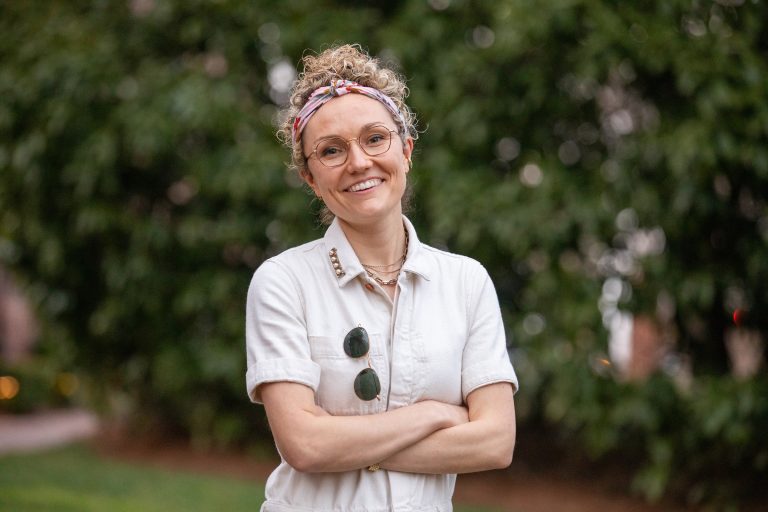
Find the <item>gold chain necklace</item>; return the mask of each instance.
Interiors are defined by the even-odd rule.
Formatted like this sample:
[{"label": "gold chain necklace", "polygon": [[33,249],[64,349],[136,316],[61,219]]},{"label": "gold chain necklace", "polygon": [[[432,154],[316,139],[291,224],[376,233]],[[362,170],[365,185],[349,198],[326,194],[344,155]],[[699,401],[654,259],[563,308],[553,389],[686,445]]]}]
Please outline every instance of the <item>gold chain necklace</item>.
[{"label": "gold chain necklace", "polygon": [[[386,281],[373,273],[375,272],[381,274],[388,274],[399,273],[406,259],[409,242],[409,235],[407,230],[404,225],[405,242],[403,254],[396,262],[386,265],[377,266],[361,263],[365,270],[368,276],[382,286],[390,286],[396,284],[398,279],[397,277]],[[399,264],[399,268],[389,271],[379,270],[386,268]]]}]

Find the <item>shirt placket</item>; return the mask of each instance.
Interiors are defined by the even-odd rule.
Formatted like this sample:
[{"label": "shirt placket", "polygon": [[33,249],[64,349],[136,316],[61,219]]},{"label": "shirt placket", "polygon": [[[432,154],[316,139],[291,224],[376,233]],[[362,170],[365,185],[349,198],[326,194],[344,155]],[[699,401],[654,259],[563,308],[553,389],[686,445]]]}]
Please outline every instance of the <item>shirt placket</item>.
[{"label": "shirt placket", "polygon": [[399,281],[398,285],[400,288],[396,303],[393,307],[393,314],[391,322],[391,331],[390,341],[391,345],[390,374],[390,387],[387,406],[388,410],[399,408],[409,404],[413,393],[414,383],[418,377],[415,373],[416,367],[411,347],[410,339],[413,296],[413,291],[408,275],[404,274]]}]

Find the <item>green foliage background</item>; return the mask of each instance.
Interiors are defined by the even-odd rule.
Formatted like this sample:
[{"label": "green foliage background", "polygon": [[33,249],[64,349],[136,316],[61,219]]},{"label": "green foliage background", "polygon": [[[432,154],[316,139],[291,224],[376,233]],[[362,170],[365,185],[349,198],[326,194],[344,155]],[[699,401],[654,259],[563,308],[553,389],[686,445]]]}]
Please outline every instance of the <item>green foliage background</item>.
[{"label": "green foliage background", "polygon": [[[724,339],[734,308],[747,312],[745,326],[768,336],[768,143],[768,7],[758,0],[614,2],[606,0],[527,1],[405,0],[390,2],[133,0],[126,2],[4,2],[0,8],[0,263],[14,272],[31,297],[44,324],[39,357],[82,376],[88,393],[80,398],[145,430],[164,426],[206,445],[229,446],[269,435],[260,408],[248,404],[244,389],[243,307],[251,271],[269,255],[322,234],[311,212],[317,207],[286,168],[287,152],[274,138],[276,113],[303,52],[339,42],[358,42],[409,77],[410,101],[422,127],[414,161],[416,208],[412,216],[426,242],[476,257],[488,267],[498,289],[522,388],[517,398],[521,430],[551,427],[566,444],[595,458],[624,456],[635,473],[634,488],[651,499],[673,493],[692,503],[724,505],[746,502],[768,470],[768,385],[765,371],[744,382],[730,378]],[[694,383],[683,391],[664,373],[640,385],[619,382],[597,364],[607,354],[607,319],[616,308],[662,318],[676,334],[678,354],[694,366]],[[621,296],[606,304],[605,285],[620,285]]]}]

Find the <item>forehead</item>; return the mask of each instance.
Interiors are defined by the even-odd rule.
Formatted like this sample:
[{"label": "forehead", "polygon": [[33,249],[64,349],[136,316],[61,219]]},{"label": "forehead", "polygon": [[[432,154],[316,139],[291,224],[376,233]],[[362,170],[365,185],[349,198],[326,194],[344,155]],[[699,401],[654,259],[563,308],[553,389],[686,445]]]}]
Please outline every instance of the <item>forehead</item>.
[{"label": "forehead", "polygon": [[390,113],[382,103],[372,98],[356,93],[350,93],[331,100],[320,108],[311,118],[304,129],[302,139],[310,142],[319,137],[337,135],[350,138],[356,137],[362,127],[371,123],[382,123],[393,128],[397,128]]}]

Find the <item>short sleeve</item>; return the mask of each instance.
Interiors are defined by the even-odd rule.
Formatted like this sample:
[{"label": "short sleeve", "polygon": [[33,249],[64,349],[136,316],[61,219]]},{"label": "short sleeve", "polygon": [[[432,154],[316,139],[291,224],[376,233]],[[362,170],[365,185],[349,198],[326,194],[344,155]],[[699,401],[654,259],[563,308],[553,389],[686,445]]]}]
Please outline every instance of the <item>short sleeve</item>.
[{"label": "short sleeve", "polygon": [[474,262],[467,275],[467,289],[469,293],[468,313],[469,317],[469,329],[467,342],[463,351],[462,372],[462,394],[465,401],[470,393],[479,387],[499,382],[510,382],[516,392],[518,388],[518,380],[510,360],[507,348],[505,332],[495,288],[486,270],[478,262]]},{"label": "short sleeve", "polygon": [[301,292],[293,276],[277,261],[267,260],[254,273],[248,292],[246,304],[246,352],[247,360],[246,385],[249,398],[254,402],[261,403],[259,387],[263,383],[285,381],[303,384],[317,391],[320,378],[320,368],[311,358]]}]

